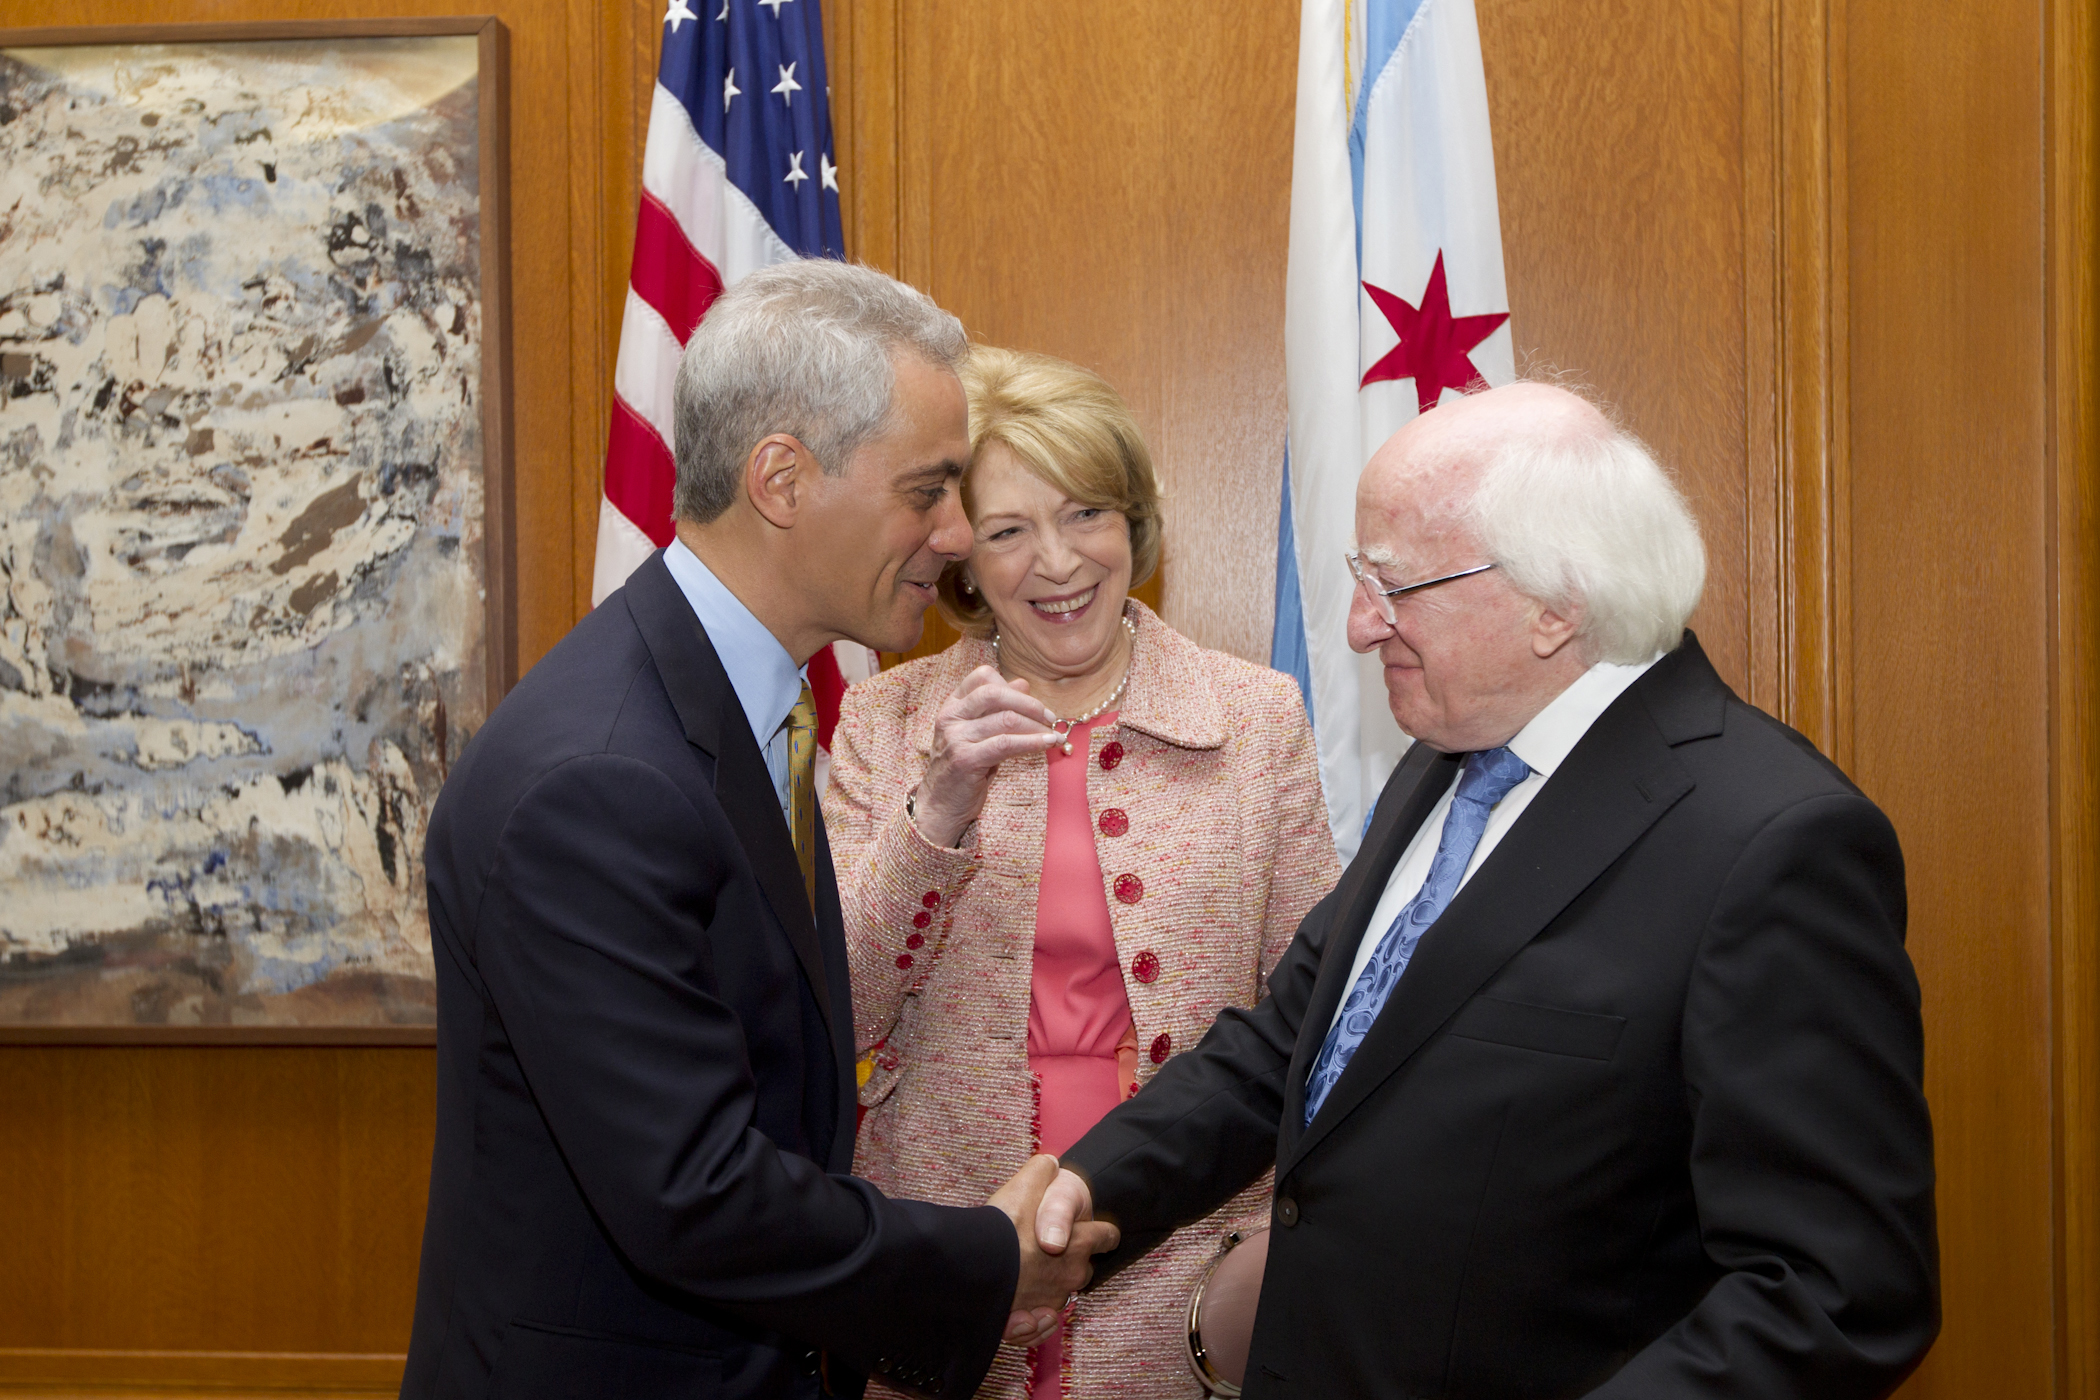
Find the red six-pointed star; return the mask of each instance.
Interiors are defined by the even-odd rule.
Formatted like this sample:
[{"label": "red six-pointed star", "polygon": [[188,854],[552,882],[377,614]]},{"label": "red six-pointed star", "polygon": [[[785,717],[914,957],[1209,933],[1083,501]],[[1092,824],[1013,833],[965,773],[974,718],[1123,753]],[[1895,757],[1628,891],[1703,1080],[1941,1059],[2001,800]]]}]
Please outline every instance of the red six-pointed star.
[{"label": "red six-pointed star", "polygon": [[1425,413],[1435,406],[1446,386],[1465,392],[1483,381],[1480,373],[1470,360],[1468,353],[1508,320],[1508,313],[1453,317],[1450,310],[1442,251],[1438,252],[1419,309],[1392,293],[1367,282],[1361,284],[1399,335],[1399,343],[1371,367],[1361,380],[1360,389],[1376,382],[1411,378],[1415,381],[1419,410]]}]

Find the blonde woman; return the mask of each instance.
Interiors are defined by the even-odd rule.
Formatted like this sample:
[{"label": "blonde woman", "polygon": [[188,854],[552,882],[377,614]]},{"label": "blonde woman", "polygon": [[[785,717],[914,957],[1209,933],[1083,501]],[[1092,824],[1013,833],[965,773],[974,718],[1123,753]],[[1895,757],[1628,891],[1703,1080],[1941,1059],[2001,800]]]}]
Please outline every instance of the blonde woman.
[{"label": "blonde woman", "polygon": [[[943,653],[886,672],[849,690],[835,737],[825,813],[846,916],[865,1111],[855,1168],[886,1190],[939,1202],[980,1203],[1035,1151],[1061,1152],[1200,1034],[1223,1006],[1253,1004],[1301,918],[1338,877],[1303,702],[1284,675],[1190,643],[1127,594],[1158,567],[1160,499],[1149,454],[1124,403],[1098,375],[1051,358],[980,346],[962,369],[971,412],[972,457],[960,487],[975,537],[972,556],[942,577],[939,606],[967,635]],[[1266,1220],[1266,1181],[1081,1298],[1060,1332],[1025,1356],[1003,1351],[981,1394],[1004,1397],[1191,1397],[1200,1393],[1184,1359],[1184,1311],[1196,1278],[1226,1232]]]}]

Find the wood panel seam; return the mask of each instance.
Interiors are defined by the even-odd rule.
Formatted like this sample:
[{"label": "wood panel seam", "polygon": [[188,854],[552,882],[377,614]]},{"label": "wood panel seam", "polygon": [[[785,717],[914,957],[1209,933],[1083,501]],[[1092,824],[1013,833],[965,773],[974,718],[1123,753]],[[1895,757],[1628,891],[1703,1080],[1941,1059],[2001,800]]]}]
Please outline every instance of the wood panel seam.
[{"label": "wood panel seam", "polygon": [[113,1393],[202,1395],[352,1395],[397,1393],[407,1356],[400,1353],[338,1353],[69,1348],[0,1348],[0,1395],[86,1396]]},{"label": "wood panel seam", "polygon": [[2100,67],[2092,12],[2082,0],[2050,0],[2045,37],[2045,140],[2046,160],[2048,451],[2054,479],[2049,498],[2050,817],[2053,996],[2055,1319],[2057,1391],[2062,1400],[2100,1400],[2100,1212],[2100,739],[2095,670],[2100,664],[2100,469],[2096,469],[2096,340],[2100,327],[2094,263],[2099,182],[2094,171]]}]

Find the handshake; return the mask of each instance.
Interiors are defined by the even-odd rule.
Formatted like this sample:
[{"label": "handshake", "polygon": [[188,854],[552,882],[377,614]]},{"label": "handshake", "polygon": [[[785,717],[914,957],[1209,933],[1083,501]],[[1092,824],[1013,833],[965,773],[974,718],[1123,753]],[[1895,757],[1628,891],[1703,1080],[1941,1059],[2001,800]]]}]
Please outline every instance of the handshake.
[{"label": "handshake", "polygon": [[1012,1311],[1002,1339],[1006,1344],[1021,1347],[1037,1346],[1055,1328],[1069,1299],[1087,1283],[1092,1273],[1091,1256],[1116,1248],[1121,1236],[1115,1225],[1092,1220],[1090,1191],[1083,1180],[1071,1171],[1061,1171],[1055,1156],[1036,1155],[988,1201],[1005,1212],[1013,1222],[1019,1239],[1020,1273]]}]

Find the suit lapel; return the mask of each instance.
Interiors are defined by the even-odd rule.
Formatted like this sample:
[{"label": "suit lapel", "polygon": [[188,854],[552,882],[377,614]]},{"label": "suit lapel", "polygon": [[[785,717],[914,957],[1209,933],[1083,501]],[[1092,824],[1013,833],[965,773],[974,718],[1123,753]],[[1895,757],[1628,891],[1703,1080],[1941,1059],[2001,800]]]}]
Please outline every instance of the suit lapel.
[{"label": "suit lapel", "polygon": [[715,757],[715,793],[748,858],[762,892],[784,930],[835,1042],[838,1034],[825,959],[786,822],[781,815],[770,775],[735,692],[706,632],[658,552],[636,570],[622,592],[665,685],[689,742]]},{"label": "suit lapel", "polygon": [[[852,1006],[848,956],[843,933],[842,907],[820,802],[816,820],[818,848],[816,930],[830,980],[829,994],[833,1005]],[[830,1158],[830,1171],[841,1174],[850,1172],[857,1130],[858,1107],[853,1028],[850,1017],[827,1020],[840,1092]]]},{"label": "suit lapel", "polygon": [[[1279,1177],[1291,1169],[1414,1053],[1514,955],[1629,848],[1693,786],[1639,692],[1653,671],[1606,710],[1424,937],[1389,1000],[1320,1111],[1279,1166]],[[1318,1048],[1310,1017],[1300,1036],[1292,1070],[1302,1117],[1303,1076]]]},{"label": "suit lapel", "polygon": [[1336,920],[1331,924],[1314,990],[1299,1033],[1286,1083],[1285,1109],[1279,1146],[1281,1155],[1287,1155],[1303,1127],[1305,1080],[1342,996],[1358,944],[1402,853],[1454,777],[1462,756],[1440,753],[1418,743],[1410,748],[1382,791],[1358,855],[1336,886]]}]

